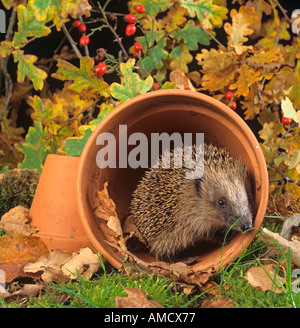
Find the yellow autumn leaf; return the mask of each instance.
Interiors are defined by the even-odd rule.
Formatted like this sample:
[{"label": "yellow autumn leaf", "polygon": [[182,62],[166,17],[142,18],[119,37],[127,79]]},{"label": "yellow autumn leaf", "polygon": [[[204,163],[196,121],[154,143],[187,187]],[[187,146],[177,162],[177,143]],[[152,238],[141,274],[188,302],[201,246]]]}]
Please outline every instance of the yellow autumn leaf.
[{"label": "yellow autumn leaf", "polygon": [[244,63],[239,67],[238,72],[239,74],[237,79],[235,83],[230,85],[229,89],[233,90],[237,89],[236,90],[235,92],[237,96],[247,96],[249,92],[249,88],[252,84],[261,80],[262,78],[260,72],[256,71],[250,67],[245,63]]},{"label": "yellow autumn leaf", "polygon": [[242,6],[237,13],[236,9],[231,9],[230,15],[232,19],[232,24],[226,22],[223,27],[228,35],[228,45],[231,46],[237,45],[241,45],[249,39],[246,37],[250,35],[255,31],[249,27],[254,24],[257,19],[254,8]]},{"label": "yellow autumn leaf", "polygon": [[220,90],[229,84],[233,80],[238,68],[237,63],[234,52],[222,52],[221,50],[211,49],[210,50],[202,49],[202,52],[197,54],[196,57],[199,65],[202,65],[202,70],[200,71],[204,74],[202,78],[202,86],[206,89],[210,91],[215,91]]}]

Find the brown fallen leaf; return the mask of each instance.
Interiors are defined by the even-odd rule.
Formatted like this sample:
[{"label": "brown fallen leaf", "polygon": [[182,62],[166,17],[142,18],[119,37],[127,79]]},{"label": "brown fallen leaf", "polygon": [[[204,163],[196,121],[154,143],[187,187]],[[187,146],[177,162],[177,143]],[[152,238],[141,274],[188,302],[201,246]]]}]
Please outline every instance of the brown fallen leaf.
[{"label": "brown fallen leaf", "polygon": [[150,300],[148,300],[146,296],[142,290],[138,288],[126,288],[122,286],[128,295],[127,297],[116,297],[115,300],[116,308],[162,308],[162,307],[158,302]]},{"label": "brown fallen leaf", "polygon": [[34,273],[41,271],[44,273],[41,276],[42,280],[46,283],[56,282],[59,283],[74,279],[77,279],[79,274],[84,280],[88,280],[92,275],[94,273],[98,271],[100,267],[100,263],[98,255],[93,253],[92,250],[87,247],[80,250],[79,253],[75,252],[72,254],[64,252],[58,249],[52,250],[48,256],[42,256],[34,263],[29,264],[24,267],[24,271]]},{"label": "brown fallen leaf", "polygon": [[0,228],[4,229],[8,234],[14,234],[19,233],[28,236],[39,231],[39,229],[34,227],[31,227],[29,223],[29,210],[26,208],[22,206],[18,206],[13,208],[12,209],[2,216],[0,223]]},{"label": "brown fallen leaf", "polygon": [[271,243],[270,247],[277,253],[281,255],[282,251],[287,254],[290,248],[291,256],[291,262],[300,267],[300,247],[295,242],[286,240],[286,239],[281,236],[277,233],[272,232],[265,228],[263,228],[261,233],[259,237],[263,242],[267,243]]},{"label": "brown fallen leaf", "polygon": [[244,277],[251,285],[252,286],[258,289],[265,291],[272,291],[276,293],[281,293],[286,290],[285,289],[280,287],[280,281],[282,284],[285,282],[285,278],[279,276],[277,273],[275,275],[275,266],[272,264],[267,264],[267,265],[256,267],[251,267],[246,273],[245,277]]},{"label": "brown fallen leaf", "polygon": [[59,283],[64,282],[70,280],[62,273],[61,269],[63,265],[72,259],[72,254],[64,252],[58,249],[54,249],[56,250],[51,250],[48,256],[42,255],[36,262],[27,264],[24,268],[24,271],[29,273],[43,272],[41,276],[42,280],[46,283],[50,284],[51,282],[55,282]]},{"label": "brown fallen leaf", "polygon": [[69,261],[62,266],[62,271],[65,276],[71,279],[77,279],[79,274],[84,280],[90,279],[93,274],[98,271],[101,265],[99,259],[98,255],[92,252],[90,248],[87,247],[80,250],[80,252]]},{"label": "brown fallen leaf", "polygon": [[282,232],[281,230],[280,236],[284,237],[285,239],[290,240],[291,238],[291,236],[295,229],[296,228],[299,226],[300,222],[300,215],[299,213],[295,213],[292,215],[287,219],[285,221],[282,227]]},{"label": "brown fallen leaf", "polygon": [[234,308],[234,304],[231,299],[224,299],[226,298],[222,295],[217,295],[214,300],[205,300],[202,304],[201,308]]},{"label": "brown fallen leaf", "polygon": [[17,277],[24,276],[33,276],[23,271],[24,266],[29,263],[35,261],[42,255],[48,255],[49,251],[45,243],[38,237],[29,236],[25,236],[22,234],[18,234],[10,235],[8,234],[0,237],[0,269],[4,270],[6,275],[6,281],[8,282],[12,280]]},{"label": "brown fallen leaf", "polygon": [[3,293],[0,293],[0,297],[5,298],[7,298],[17,296],[19,295],[25,297],[33,297],[38,295],[42,288],[44,288],[44,285],[37,283],[35,284],[26,284],[19,290],[12,293],[7,292]]}]

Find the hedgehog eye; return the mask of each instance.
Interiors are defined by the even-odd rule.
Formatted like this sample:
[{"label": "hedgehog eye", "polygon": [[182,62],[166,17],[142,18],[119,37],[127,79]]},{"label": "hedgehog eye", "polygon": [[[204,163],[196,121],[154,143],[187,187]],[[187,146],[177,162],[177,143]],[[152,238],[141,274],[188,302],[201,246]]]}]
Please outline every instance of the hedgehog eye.
[{"label": "hedgehog eye", "polygon": [[227,200],[224,198],[220,198],[218,201],[218,205],[221,207],[225,207],[227,203]]}]

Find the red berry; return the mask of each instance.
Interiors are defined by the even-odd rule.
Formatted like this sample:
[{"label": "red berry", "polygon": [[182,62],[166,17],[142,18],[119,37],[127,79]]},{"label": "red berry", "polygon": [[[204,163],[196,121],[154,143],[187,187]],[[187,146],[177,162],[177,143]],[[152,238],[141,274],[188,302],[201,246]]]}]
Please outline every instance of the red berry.
[{"label": "red berry", "polygon": [[88,45],[90,40],[89,37],[90,36],[84,35],[80,38],[80,39],[79,41],[81,45],[86,46]]},{"label": "red berry", "polygon": [[113,13],[110,13],[108,17],[109,19],[109,20],[113,21],[117,18],[116,17]]},{"label": "red berry", "polygon": [[140,53],[136,51],[133,53],[133,57],[135,57],[135,59],[138,55]]},{"label": "red berry", "polygon": [[236,102],[234,101],[233,100],[229,106],[231,109],[235,110],[237,106]]},{"label": "red berry", "polygon": [[126,34],[127,36],[131,36],[135,34],[136,30],[136,26],[133,24],[128,24],[126,28]]},{"label": "red berry", "polygon": [[107,70],[107,66],[104,62],[100,62],[95,68],[96,75],[98,76],[102,76]]},{"label": "red berry", "polygon": [[79,27],[81,24],[80,20],[76,20],[73,22],[73,26],[76,28],[80,28]]},{"label": "red berry", "polygon": [[136,16],[132,14],[129,14],[125,16],[125,21],[129,23],[135,23],[137,21],[137,17]]},{"label": "red berry", "polygon": [[156,81],[152,87],[152,90],[156,90],[160,89],[160,87],[158,83]]},{"label": "red berry", "polygon": [[226,91],[225,97],[226,99],[230,101],[230,100],[234,98],[234,93],[232,91],[228,91],[227,93]]},{"label": "red berry", "polygon": [[282,116],[281,120],[282,124],[287,125],[291,124],[293,120],[291,118],[287,118],[283,116]]},{"label": "red berry", "polygon": [[137,13],[144,13],[145,11],[145,7],[143,5],[139,4],[134,7],[134,8]]},{"label": "red berry", "polygon": [[141,44],[139,43],[134,43],[134,49],[136,52],[144,50],[143,49],[143,48]]},{"label": "red berry", "polygon": [[184,90],[188,90],[191,91],[191,88],[187,87],[185,87]]},{"label": "red berry", "polygon": [[84,33],[86,30],[86,25],[84,24],[80,24],[79,29],[80,32]]}]

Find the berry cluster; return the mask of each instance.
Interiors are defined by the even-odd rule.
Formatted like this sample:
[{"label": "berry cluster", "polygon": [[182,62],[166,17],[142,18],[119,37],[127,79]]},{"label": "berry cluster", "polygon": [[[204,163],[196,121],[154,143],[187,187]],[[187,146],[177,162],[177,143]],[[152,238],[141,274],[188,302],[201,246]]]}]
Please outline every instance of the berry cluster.
[{"label": "berry cluster", "polygon": [[235,101],[233,100],[234,98],[234,93],[231,91],[227,91],[225,95],[225,99],[229,101],[229,105],[228,103],[229,108],[230,108],[234,110],[236,109],[237,105]]},{"label": "berry cluster", "polygon": [[[76,20],[73,22],[73,26],[76,28],[78,28],[79,32],[84,33],[86,32],[86,25],[80,22],[80,20]],[[86,46],[88,45],[90,41],[89,36],[85,35],[84,35],[80,38],[79,42],[81,45]]]},{"label": "berry cluster", "polygon": [[[127,14],[124,18],[127,23],[129,23],[126,27],[126,36],[131,36],[135,34],[137,29],[135,24],[137,21],[137,17],[133,14]],[[135,51],[133,55],[135,57],[140,56],[143,49],[142,45],[139,43],[134,43],[134,49]],[[136,12],[141,14],[145,12],[145,8],[143,5],[139,4],[134,7],[134,8]]]}]

